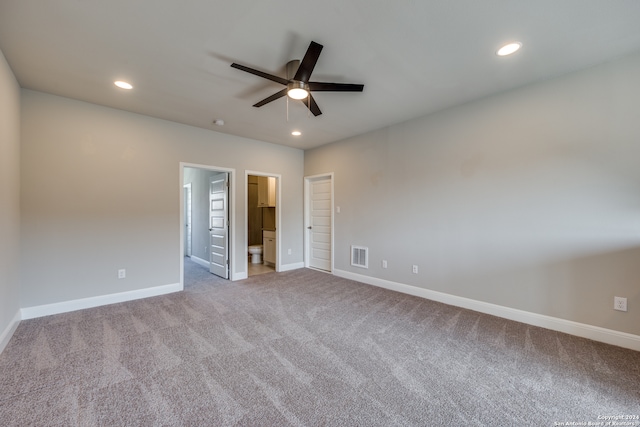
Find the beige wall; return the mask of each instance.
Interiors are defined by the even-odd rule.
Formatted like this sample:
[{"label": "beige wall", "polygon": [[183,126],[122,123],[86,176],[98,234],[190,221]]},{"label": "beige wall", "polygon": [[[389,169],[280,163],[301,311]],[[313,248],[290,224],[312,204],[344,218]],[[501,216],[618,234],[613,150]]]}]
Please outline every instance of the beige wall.
[{"label": "beige wall", "polygon": [[18,84],[2,52],[0,50],[0,237],[0,352],[3,347],[4,339],[8,337],[14,320],[19,312],[19,293],[20,281],[19,264],[20,242],[20,201],[19,196],[20,178],[20,92]]},{"label": "beige wall", "polygon": [[[305,176],[335,171],[335,205],[342,209],[335,217],[335,268],[340,270],[633,334],[640,334],[640,123],[638,114],[640,97],[640,53],[583,71],[502,94],[305,152]],[[349,248],[352,244],[370,247],[369,270],[349,266]],[[629,312],[612,311],[614,294],[628,298]],[[411,274],[411,265],[419,265],[419,274]],[[388,260],[388,269],[381,269],[382,259]]]},{"label": "beige wall", "polygon": [[[640,261],[640,128],[636,115],[639,94],[640,54],[604,65],[444,111],[304,153],[304,175],[335,172],[335,203],[342,211],[335,218],[335,268],[523,310],[640,335]],[[0,62],[0,201],[0,251],[0,333],[8,327],[19,307],[29,307],[180,282],[180,161],[236,169],[235,218],[238,226],[233,256],[246,260],[245,199],[245,169],[282,175],[282,264],[302,262],[302,151],[200,129],[23,89],[21,99],[16,81],[3,58]],[[353,268],[348,263],[351,243],[370,247],[369,270]],[[621,313],[611,309],[614,294],[629,298],[629,312]],[[128,278],[117,281],[116,269],[126,267]],[[18,192],[21,178],[22,239]],[[419,264],[420,274],[411,274],[411,264]],[[388,259],[389,269],[380,269],[380,260]],[[243,273],[244,263],[237,263],[236,272]],[[20,246],[22,272],[17,268]],[[19,156],[21,115],[22,148]],[[17,302],[21,280],[21,305]]]},{"label": "beige wall", "polygon": [[[232,256],[237,257],[236,273],[243,273],[246,259],[246,232],[243,228],[246,213],[245,170],[258,170],[282,175],[282,265],[302,263],[302,194],[303,154],[300,150],[237,137],[28,90],[22,90],[22,275],[21,307],[28,307],[180,283],[180,213],[182,206],[180,195],[180,162],[235,169],[236,193],[231,195],[231,203],[236,205],[234,222],[238,224]],[[126,267],[128,279],[118,280],[116,271]],[[287,255],[287,248],[292,248],[292,255]]]}]

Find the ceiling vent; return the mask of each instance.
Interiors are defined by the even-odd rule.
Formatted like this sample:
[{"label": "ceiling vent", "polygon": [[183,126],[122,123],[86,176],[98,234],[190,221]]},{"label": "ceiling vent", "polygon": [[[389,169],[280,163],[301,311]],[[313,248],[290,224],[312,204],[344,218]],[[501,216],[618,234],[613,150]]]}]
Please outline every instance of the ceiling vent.
[{"label": "ceiling vent", "polygon": [[354,266],[364,268],[368,268],[368,248],[359,246],[351,246],[351,265]]}]

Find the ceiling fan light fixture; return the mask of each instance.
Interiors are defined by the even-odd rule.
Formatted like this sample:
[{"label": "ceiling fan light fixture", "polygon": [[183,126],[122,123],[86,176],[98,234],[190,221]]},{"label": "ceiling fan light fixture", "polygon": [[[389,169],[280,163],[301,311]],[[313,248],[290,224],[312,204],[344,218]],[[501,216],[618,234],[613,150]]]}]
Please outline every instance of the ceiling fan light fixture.
[{"label": "ceiling fan light fixture", "polygon": [[300,81],[293,81],[288,83],[287,88],[287,94],[290,98],[298,100],[304,99],[308,97],[309,92],[305,83]]},{"label": "ceiling fan light fixture", "polygon": [[522,47],[522,43],[518,42],[512,42],[507,44],[506,44],[499,48],[496,53],[499,56],[507,56],[512,54],[516,52]]}]

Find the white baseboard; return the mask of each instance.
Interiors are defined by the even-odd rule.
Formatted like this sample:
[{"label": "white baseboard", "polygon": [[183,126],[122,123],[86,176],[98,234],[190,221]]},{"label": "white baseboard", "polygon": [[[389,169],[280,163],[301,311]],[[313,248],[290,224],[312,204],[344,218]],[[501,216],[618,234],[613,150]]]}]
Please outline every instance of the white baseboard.
[{"label": "white baseboard", "polygon": [[296,263],[286,264],[280,266],[280,268],[279,272],[282,272],[304,268],[304,262],[300,262]]},{"label": "white baseboard", "polygon": [[192,261],[208,269],[210,268],[210,264],[209,261],[203,259],[192,255],[190,258]]},{"label": "white baseboard", "polygon": [[472,310],[491,315],[585,338],[634,350],[640,351],[640,336],[567,320],[525,311],[457,296],[404,284],[358,274],[342,270],[334,269],[333,274],[337,276],[367,284],[439,302]]},{"label": "white baseboard", "polygon": [[9,324],[5,329],[0,335],[0,354],[1,354],[9,342],[20,322],[21,318],[21,314],[20,310],[18,310]]},{"label": "white baseboard", "polygon": [[166,294],[180,291],[184,289],[180,283],[172,284],[112,294],[73,300],[44,305],[21,308],[21,319],[29,319],[68,312],[105,305],[123,302]]}]

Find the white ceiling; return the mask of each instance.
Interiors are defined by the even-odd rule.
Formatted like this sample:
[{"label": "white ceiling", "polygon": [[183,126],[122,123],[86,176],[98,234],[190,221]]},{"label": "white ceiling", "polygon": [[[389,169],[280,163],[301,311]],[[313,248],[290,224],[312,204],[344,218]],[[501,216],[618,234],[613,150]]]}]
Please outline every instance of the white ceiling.
[{"label": "white ceiling", "polygon": [[[640,49],[640,0],[325,0],[321,1],[259,0],[1,0],[0,5],[0,47],[22,87],[50,93],[236,135],[306,149],[353,136],[502,91],[597,64]],[[285,62],[302,58],[311,40],[325,45],[311,80],[365,84],[364,93],[314,93],[323,115],[310,117],[302,103],[290,101],[288,123],[285,97],[257,109],[252,104],[284,88],[280,85],[230,67],[232,61],[284,77]],[[515,39],[523,42],[523,50],[510,57],[500,58],[494,53],[501,44]],[[132,82],[134,90],[127,92],[112,85],[117,78]],[[219,128],[211,123],[215,119],[224,119],[225,125]],[[294,128],[303,131],[301,138],[289,135]]]}]

